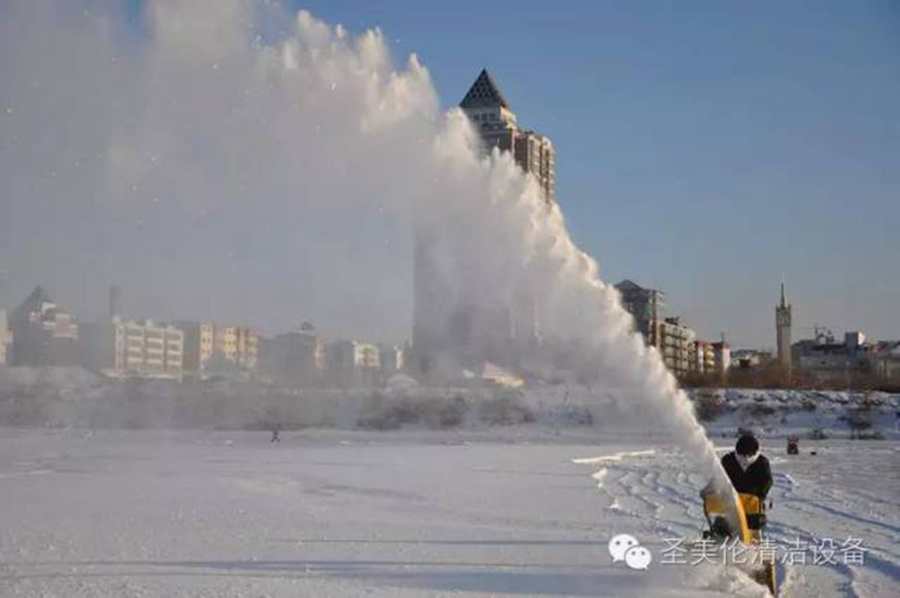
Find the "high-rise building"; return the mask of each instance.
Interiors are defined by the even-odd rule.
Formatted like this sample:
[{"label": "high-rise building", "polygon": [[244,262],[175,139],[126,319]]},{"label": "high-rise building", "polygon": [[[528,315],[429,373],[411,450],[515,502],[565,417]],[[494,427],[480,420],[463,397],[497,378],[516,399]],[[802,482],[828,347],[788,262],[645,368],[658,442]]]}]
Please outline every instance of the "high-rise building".
[{"label": "high-rise building", "polygon": [[626,279],[615,285],[621,296],[622,305],[634,318],[636,331],[642,334],[645,340],[646,344],[661,349],[660,325],[663,320],[663,314],[665,306],[665,293],[655,289],[642,287],[629,279]]},{"label": "high-rise building", "polygon": [[[509,292],[508,299],[497,300],[495,305],[448,304],[447,297],[452,295],[436,273],[434,248],[441,236],[440,222],[429,228],[420,225],[416,235],[414,276],[415,280],[415,308],[411,368],[427,376],[440,368],[437,363],[444,358],[454,367],[479,368],[486,360],[514,367],[518,359],[540,344],[540,315],[533,290],[524,283]],[[549,205],[555,202],[555,152],[550,139],[532,130],[520,128],[507,100],[488,71],[483,69],[459,105],[480,135],[487,151],[499,150],[510,154],[523,171],[534,178],[542,192],[543,199]]]},{"label": "high-rise building", "polygon": [[488,71],[483,69],[459,105],[476,127],[489,150],[494,147],[510,152],[523,170],[535,177],[544,193],[547,202],[552,203],[555,199],[555,151],[549,138],[531,130],[520,128],[507,100]]},{"label": "high-rise building", "polygon": [[646,344],[657,349],[671,372],[677,376],[683,376],[690,372],[696,372],[711,366],[716,360],[712,345],[703,342],[700,346],[701,351],[698,355],[698,347],[696,343],[696,333],[690,328],[682,324],[680,317],[664,317],[665,295],[662,291],[642,287],[628,278],[615,285],[621,296],[622,305],[634,318],[635,331],[642,335]]},{"label": "high-rise building", "polygon": [[13,342],[10,363],[14,365],[35,366],[67,366],[78,365],[78,348],[79,328],[71,316],[51,299],[41,286],[37,286],[24,302],[12,312],[9,322],[13,336]]},{"label": "high-rise building", "polygon": [[790,373],[792,366],[791,343],[791,332],[792,310],[791,305],[787,304],[785,297],[784,282],[781,285],[781,297],[780,304],[775,307],[776,322],[777,358],[786,372]]}]

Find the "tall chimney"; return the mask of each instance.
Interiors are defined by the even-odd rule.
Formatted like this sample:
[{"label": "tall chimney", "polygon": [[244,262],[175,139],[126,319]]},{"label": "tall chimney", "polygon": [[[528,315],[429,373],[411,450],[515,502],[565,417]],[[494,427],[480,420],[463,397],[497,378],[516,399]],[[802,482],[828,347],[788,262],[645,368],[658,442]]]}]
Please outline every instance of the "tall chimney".
[{"label": "tall chimney", "polygon": [[110,287],[109,296],[109,315],[111,320],[112,320],[121,315],[122,292],[121,287],[114,285]]}]

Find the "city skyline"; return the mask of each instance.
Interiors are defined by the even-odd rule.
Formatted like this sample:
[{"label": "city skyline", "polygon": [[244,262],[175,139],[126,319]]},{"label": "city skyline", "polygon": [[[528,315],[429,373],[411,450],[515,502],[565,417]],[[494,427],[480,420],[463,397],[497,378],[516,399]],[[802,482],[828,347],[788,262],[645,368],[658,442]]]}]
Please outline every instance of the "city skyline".
[{"label": "city skyline", "polygon": [[[900,322],[892,315],[900,289],[889,227],[898,217],[896,158],[898,109],[889,102],[898,79],[884,76],[898,70],[890,32],[900,21],[889,6],[835,7],[823,14],[796,4],[776,13],[767,5],[724,10],[702,3],[678,10],[604,6],[543,15],[527,2],[508,16],[516,26],[486,33],[497,8],[458,3],[426,14],[411,4],[310,3],[296,4],[331,23],[344,23],[352,36],[377,24],[397,66],[415,51],[429,72],[443,109],[457,104],[482,68],[489,68],[520,118],[552,139],[558,155],[557,198],[576,242],[599,262],[601,278],[610,286],[625,278],[667,292],[668,315],[678,315],[702,337],[716,339],[723,331],[735,347],[775,348],[770,308],[783,278],[794,306],[794,338],[810,337],[815,324],[838,330],[863,330],[872,338],[900,338]],[[211,308],[213,319],[260,322],[261,329],[276,330],[311,318],[342,336],[356,330],[368,337],[399,340],[410,336],[409,272],[394,266],[406,257],[395,240],[374,256],[370,249],[381,233],[401,238],[398,223],[386,219],[345,247],[313,236],[307,246],[340,254],[360,278],[356,286],[335,275],[324,279],[312,257],[302,252],[287,260],[278,242],[264,243],[258,229],[225,234],[232,221],[185,204],[186,222],[164,220],[150,191],[126,219],[112,212],[96,222],[102,234],[77,239],[99,283],[89,288],[78,271],[67,269],[38,238],[1,224],[9,263],[0,262],[0,308],[15,305],[34,284],[46,284],[79,313],[95,316],[108,284],[122,282],[133,290],[138,311],[161,318],[197,316]],[[146,289],[120,277],[126,257],[108,253],[109,245],[129,246],[138,255],[151,257]],[[65,150],[62,176],[73,177],[91,155],[93,137]],[[370,298],[353,296],[353,286],[380,287],[375,302],[397,308],[374,324],[364,314]],[[140,1],[109,2],[97,6],[125,6],[133,24],[118,34],[128,43],[141,44]],[[202,291],[169,284],[169,275],[190,281],[205,258],[216,286]],[[10,103],[4,115],[14,139],[22,127],[25,104]],[[296,281],[277,281],[256,264],[296,266]],[[59,173],[35,165],[34,180],[54,192]],[[173,243],[157,249],[158,237],[142,231],[172,225]],[[76,220],[84,214],[59,199],[60,214]],[[226,284],[235,269],[249,277],[239,289]],[[98,190],[79,182],[72,193],[89,198]],[[264,182],[254,193],[264,197],[282,189]],[[172,259],[197,248],[197,264]],[[546,44],[511,43],[541,34]],[[455,43],[462,28],[470,27],[465,44]],[[25,180],[26,173],[9,161],[10,171]],[[12,215],[31,215],[23,202]],[[258,301],[261,287],[273,305]],[[722,43],[719,54],[701,51]],[[469,23],[475,10],[484,20]],[[840,65],[826,58],[841,55]]]},{"label": "city skyline", "polygon": [[750,5],[586,3],[547,13],[535,2],[485,4],[462,1],[439,7],[401,3],[315,2],[291,2],[352,31],[379,25],[400,62],[413,51],[429,70],[444,107],[456,106],[480,69],[487,67],[519,116],[552,139],[558,155],[557,196],[574,239],[599,262],[601,277],[610,285],[626,278],[666,292],[671,314],[679,314],[706,339],[725,333],[735,346],[776,348],[771,308],[784,278],[794,307],[794,338],[810,337],[815,324],[838,330],[864,330],[877,337],[900,338],[900,318],[895,317],[900,285],[890,226],[900,220],[900,109],[892,99],[900,94],[900,12],[888,2],[754,3]]}]

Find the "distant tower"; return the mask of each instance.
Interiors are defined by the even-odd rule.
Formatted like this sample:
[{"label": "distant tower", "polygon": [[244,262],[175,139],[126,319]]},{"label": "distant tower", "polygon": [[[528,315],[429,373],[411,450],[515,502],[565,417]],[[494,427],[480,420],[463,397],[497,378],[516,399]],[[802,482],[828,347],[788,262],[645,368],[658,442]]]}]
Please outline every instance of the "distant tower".
[{"label": "distant tower", "polygon": [[778,360],[787,372],[790,373],[792,365],[791,360],[791,318],[792,320],[791,306],[786,304],[784,282],[781,285],[781,298],[780,305],[776,306],[776,322],[777,348]]}]

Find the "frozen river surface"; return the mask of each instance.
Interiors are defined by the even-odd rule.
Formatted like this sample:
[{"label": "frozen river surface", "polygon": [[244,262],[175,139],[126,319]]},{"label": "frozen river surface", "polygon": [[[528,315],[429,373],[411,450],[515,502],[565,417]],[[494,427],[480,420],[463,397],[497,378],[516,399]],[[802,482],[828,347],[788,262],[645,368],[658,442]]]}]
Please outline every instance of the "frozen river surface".
[{"label": "frozen river surface", "polygon": [[[586,433],[555,435],[539,430],[472,433],[364,433],[320,431],[282,434],[282,443],[271,446],[266,432],[59,431],[0,429],[0,596],[121,597],[146,596],[272,597],[325,596],[674,596],[766,595],[735,568],[706,562],[691,564],[698,554],[687,552],[684,564],[670,564],[672,541],[682,538],[693,551],[703,522],[696,494],[705,477],[685,467],[686,457],[665,442]],[[776,472],[770,535],[779,546],[802,541],[805,564],[794,549],[793,562],[781,567],[786,596],[899,596],[900,588],[900,443],[893,441],[842,441],[803,442],[801,456],[786,457],[781,441],[763,444]],[[654,556],[647,572],[612,562],[606,545],[613,534],[632,533]],[[861,539],[864,561],[854,564],[846,539]],[[837,551],[823,562],[821,548],[833,540]]]}]

